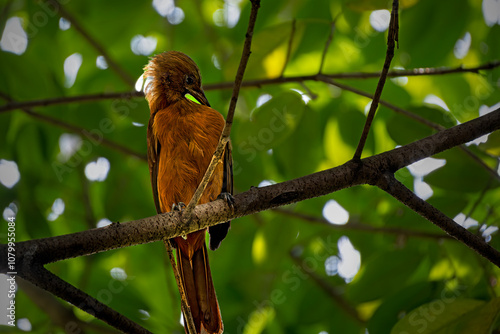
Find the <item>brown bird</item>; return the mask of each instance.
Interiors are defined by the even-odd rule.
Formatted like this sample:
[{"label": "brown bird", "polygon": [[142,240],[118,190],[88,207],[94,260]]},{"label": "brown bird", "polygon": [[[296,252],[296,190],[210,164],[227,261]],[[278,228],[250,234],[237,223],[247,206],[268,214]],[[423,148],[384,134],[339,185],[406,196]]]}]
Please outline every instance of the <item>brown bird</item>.
[{"label": "brown bird", "polygon": [[[169,212],[173,208],[182,208],[183,204],[189,202],[201,181],[214,153],[225,124],[224,119],[220,113],[212,109],[201,87],[201,77],[199,69],[193,60],[182,52],[170,51],[154,56],[145,68],[144,76],[149,80],[144,91],[151,111],[147,134],[148,160],[154,199],[157,213]],[[212,280],[205,239],[206,229],[171,239],[177,255],[177,264],[197,333],[222,333],[223,327],[220,311]],[[225,149],[223,160],[217,167],[200,200],[200,205],[222,197],[231,202],[233,189],[231,150],[229,144]],[[227,234],[231,222],[227,222],[209,228],[211,250],[216,250]],[[187,98],[188,93],[199,102],[199,104]],[[185,319],[186,333],[188,327]]]}]

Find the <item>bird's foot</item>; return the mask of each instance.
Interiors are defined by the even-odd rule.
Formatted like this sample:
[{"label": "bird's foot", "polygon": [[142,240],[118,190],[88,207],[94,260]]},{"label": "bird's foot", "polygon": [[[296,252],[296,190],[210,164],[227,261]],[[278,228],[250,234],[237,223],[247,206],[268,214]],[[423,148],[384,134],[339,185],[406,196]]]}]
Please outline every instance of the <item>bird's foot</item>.
[{"label": "bird's foot", "polygon": [[231,209],[232,210],[234,211],[234,208],[235,200],[232,194],[231,194],[227,192],[222,192],[222,193],[218,195],[217,199],[221,199],[225,201]]},{"label": "bird's foot", "polygon": [[180,203],[174,203],[172,206],[172,211],[181,211],[187,206],[182,202],[178,202]]}]

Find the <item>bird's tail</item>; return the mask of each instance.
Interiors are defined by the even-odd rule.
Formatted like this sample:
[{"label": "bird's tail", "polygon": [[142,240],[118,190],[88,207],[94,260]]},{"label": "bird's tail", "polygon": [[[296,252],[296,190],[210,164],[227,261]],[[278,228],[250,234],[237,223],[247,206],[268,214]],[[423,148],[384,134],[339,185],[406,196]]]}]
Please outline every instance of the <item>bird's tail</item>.
[{"label": "bird's tail", "polygon": [[[201,333],[218,334],[223,332],[223,325],[216,295],[212,280],[205,238],[205,231],[200,231],[188,235],[186,239],[180,237],[176,238],[177,250],[177,261],[181,279],[194,322],[197,333]],[[187,334],[188,332],[186,318],[184,321]],[[204,232],[201,235],[191,236],[200,232]],[[199,242],[191,242],[196,238]]]}]

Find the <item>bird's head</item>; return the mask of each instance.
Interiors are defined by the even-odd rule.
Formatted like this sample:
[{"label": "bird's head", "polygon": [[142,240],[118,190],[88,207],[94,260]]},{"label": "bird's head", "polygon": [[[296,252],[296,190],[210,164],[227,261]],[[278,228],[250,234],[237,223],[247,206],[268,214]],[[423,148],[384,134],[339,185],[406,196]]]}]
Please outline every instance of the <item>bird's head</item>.
[{"label": "bird's head", "polygon": [[187,94],[191,95],[201,104],[209,106],[209,103],[201,87],[201,77],[199,69],[193,60],[188,56],[183,53],[176,51],[168,51],[157,55],[151,59],[149,63],[145,68],[144,76],[147,83],[145,90],[146,97],[148,101],[152,112],[162,109],[182,98]]}]

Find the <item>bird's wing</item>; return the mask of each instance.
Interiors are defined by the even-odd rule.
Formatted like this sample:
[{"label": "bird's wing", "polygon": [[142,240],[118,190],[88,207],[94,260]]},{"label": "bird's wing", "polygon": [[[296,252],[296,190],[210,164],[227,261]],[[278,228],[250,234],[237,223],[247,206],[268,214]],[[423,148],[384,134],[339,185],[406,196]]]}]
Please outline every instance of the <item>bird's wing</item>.
[{"label": "bird's wing", "polygon": [[157,181],[158,175],[159,157],[161,146],[153,130],[154,119],[154,115],[152,115],[149,120],[147,132],[147,144],[148,150],[147,155],[153,193],[154,200],[157,213],[161,213],[158,190]]},{"label": "bird's wing", "polygon": [[[233,168],[232,151],[231,142],[229,141],[226,146],[224,153],[223,162],[223,183],[221,193],[226,193],[233,194]],[[210,240],[210,249],[215,250],[219,247],[222,241],[226,236],[230,227],[230,221],[224,223],[213,226],[209,228]]]}]

